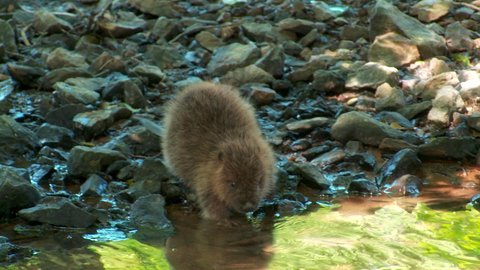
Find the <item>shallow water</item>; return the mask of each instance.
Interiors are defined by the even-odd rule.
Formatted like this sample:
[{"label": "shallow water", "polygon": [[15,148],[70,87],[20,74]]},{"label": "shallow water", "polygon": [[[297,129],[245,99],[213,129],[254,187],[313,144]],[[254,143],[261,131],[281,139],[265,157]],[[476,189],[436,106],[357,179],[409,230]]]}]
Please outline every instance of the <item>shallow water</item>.
[{"label": "shallow water", "polygon": [[463,168],[459,165],[431,163],[423,166],[422,177],[428,181],[420,197],[356,196],[348,196],[330,199],[331,207],[325,207],[325,197],[305,188],[301,191],[307,194],[312,203],[304,214],[292,216],[277,217],[275,209],[267,209],[264,216],[246,221],[235,227],[223,227],[200,219],[196,213],[184,209],[178,205],[170,206],[167,210],[176,230],[176,234],[168,239],[151,237],[143,238],[133,232],[129,235],[115,228],[92,231],[68,231],[54,232],[47,236],[20,236],[13,233],[13,227],[1,225],[0,230],[15,243],[32,246],[38,251],[34,257],[6,267],[6,269],[215,269],[480,269],[480,213],[467,205],[470,197],[479,192],[480,171],[474,167]]}]

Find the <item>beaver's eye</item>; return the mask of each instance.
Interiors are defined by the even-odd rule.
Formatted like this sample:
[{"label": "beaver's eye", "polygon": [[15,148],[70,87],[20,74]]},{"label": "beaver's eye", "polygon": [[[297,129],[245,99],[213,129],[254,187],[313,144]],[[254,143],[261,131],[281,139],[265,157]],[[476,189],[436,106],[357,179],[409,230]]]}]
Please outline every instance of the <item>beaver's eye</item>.
[{"label": "beaver's eye", "polygon": [[230,186],[231,188],[235,188],[236,186],[236,184],[233,180],[231,183],[230,181]]}]

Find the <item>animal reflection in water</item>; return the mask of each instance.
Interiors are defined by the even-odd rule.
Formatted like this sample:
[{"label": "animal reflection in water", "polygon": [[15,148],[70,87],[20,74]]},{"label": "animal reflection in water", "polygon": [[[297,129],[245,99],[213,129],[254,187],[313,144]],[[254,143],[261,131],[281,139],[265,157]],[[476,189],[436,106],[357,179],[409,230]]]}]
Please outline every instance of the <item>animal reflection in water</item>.
[{"label": "animal reflection in water", "polygon": [[273,255],[271,250],[273,238],[272,234],[273,224],[273,220],[263,220],[262,224],[254,225],[250,224],[246,221],[233,227],[219,226],[214,221],[202,220],[197,217],[188,216],[183,213],[176,213],[169,216],[175,225],[176,232],[174,236],[168,239],[166,243],[166,256],[173,269],[179,270],[202,269],[253,269],[267,269],[270,260]]}]

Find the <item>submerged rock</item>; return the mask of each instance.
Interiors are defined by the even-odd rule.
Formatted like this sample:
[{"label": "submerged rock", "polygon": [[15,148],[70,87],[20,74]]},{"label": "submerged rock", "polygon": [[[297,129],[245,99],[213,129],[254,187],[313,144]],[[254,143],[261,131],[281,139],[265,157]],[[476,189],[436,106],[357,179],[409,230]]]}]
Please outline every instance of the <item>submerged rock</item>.
[{"label": "submerged rock", "polygon": [[104,193],[107,188],[108,182],[98,175],[97,174],[93,174],[81,185],[80,190],[80,195],[83,196],[100,196]]},{"label": "submerged rock", "polygon": [[153,194],[141,197],[133,204],[130,212],[130,216],[133,224],[138,230],[136,235],[142,237],[150,237],[154,236],[159,237],[165,237],[173,233],[174,229],[171,223],[167,218],[165,214],[165,200],[160,194]]},{"label": "submerged rock", "polygon": [[16,168],[2,165],[0,165],[0,219],[8,218],[12,214],[18,210],[34,206],[40,201],[41,196],[38,190],[26,179],[20,174]]},{"label": "submerged rock", "polygon": [[45,197],[37,206],[19,211],[19,216],[29,221],[37,222],[60,226],[80,228],[86,228],[91,226],[96,222],[97,218],[79,207],[71,203],[68,199],[60,197]]},{"label": "submerged rock", "polygon": [[393,183],[385,185],[384,192],[390,195],[403,196],[416,196],[420,195],[421,189],[423,185],[422,180],[418,177],[414,175],[406,174],[396,179]]},{"label": "submerged rock", "polygon": [[9,242],[7,238],[3,236],[0,236],[0,264],[1,264],[5,263],[10,264],[23,259],[31,256],[34,254],[34,250],[30,248],[16,245]]}]

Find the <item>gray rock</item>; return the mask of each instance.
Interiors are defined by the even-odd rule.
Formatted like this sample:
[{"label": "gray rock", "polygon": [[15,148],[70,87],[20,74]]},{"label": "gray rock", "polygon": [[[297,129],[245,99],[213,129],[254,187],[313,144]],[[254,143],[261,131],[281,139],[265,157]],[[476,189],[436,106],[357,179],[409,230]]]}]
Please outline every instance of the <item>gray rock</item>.
[{"label": "gray rock", "polygon": [[276,94],[276,92],[272,89],[267,87],[257,86],[253,86],[250,88],[250,92],[248,96],[250,102],[255,105],[257,106],[261,106],[271,104],[275,98]]},{"label": "gray rock", "polygon": [[429,158],[447,159],[464,160],[474,160],[477,154],[480,147],[480,142],[476,139],[472,137],[461,137],[457,138],[441,137],[437,137],[426,143],[418,147],[418,153],[420,157]]},{"label": "gray rock", "polygon": [[420,21],[427,22],[431,22],[435,21],[444,16],[448,13],[454,2],[450,0],[422,0],[415,4],[411,9],[411,13],[417,16]]},{"label": "gray rock", "polygon": [[371,194],[376,194],[379,192],[378,188],[374,182],[370,180],[366,179],[353,179],[348,187],[348,191],[351,192],[355,192]]},{"label": "gray rock", "polygon": [[325,70],[321,69],[316,71],[313,75],[314,78],[312,84],[313,89],[321,92],[334,93],[342,93],[345,87],[345,80],[344,76],[340,71],[336,70]]},{"label": "gray rock", "polygon": [[73,132],[69,129],[62,127],[53,125],[48,123],[44,123],[36,130],[36,134],[39,140],[40,145],[44,146],[46,145],[54,147],[59,146],[69,148],[74,145],[74,136]]},{"label": "gray rock", "polygon": [[406,99],[402,90],[396,87],[391,87],[388,83],[384,83],[377,88],[375,95],[377,99],[375,105],[376,110],[378,111],[391,110],[395,111],[404,107],[406,103]]},{"label": "gray rock", "polygon": [[68,199],[60,197],[46,197],[36,206],[19,211],[19,216],[29,221],[43,223],[60,226],[80,228],[85,228],[89,227],[95,223],[97,219],[95,216],[78,207],[71,203]]},{"label": "gray rock", "polygon": [[376,88],[384,83],[388,83],[391,85],[397,85],[398,81],[398,70],[393,67],[389,67],[379,64],[380,63],[368,62],[358,69],[348,74],[345,86],[347,88],[353,89],[370,88]]},{"label": "gray rock", "polygon": [[301,177],[303,182],[307,185],[312,186],[310,187],[317,188],[322,190],[329,189],[330,183],[321,172],[319,168],[311,164],[307,163],[303,164],[291,163],[292,168],[291,169],[293,173]]},{"label": "gray rock", "polygon": [[316,118],[305,119],[292,122],[291,122],[286,125],[287,130],[295,132],[307,132],[317,127],[326,126],[324,125],[329,125],[333,122],[330,118],[324,117],[314,117]]},{"label": "gray rock", "polygon": [[301,39],[300,39],[298,43],[303,46],[306,47],[312,45],[315,41],[319,40],[321,36],[318,31],[317,29],[313,29],[306,35]]},{"label": "gray rock", "polygon": [[146,104],[146,100],[141,90],[132,80],[127,77],[122,77],[117,80],[110,82],[102,91],[102,97],[107,100],[121,100],[128,104],[134,108],[143,108]]},{"label": "gray rock", "polygon": [[222,40],[212,33],[208,31],[201,31],[195,36],[195,40],[204,48],[212,52],[219,47],[223,45],[223,44]]},{"label": "gray rock", "polygon": [[148,83],[153,84],[155,84],[165,80],[166,76],[161,69],[156,66],[144,64],[140,64],[135,67],[132,70],[133,75],[135,75],[146,79]]},{"label": "gray rock", "polygon": [[440,55],[444,55],[448,52],[443,38],[430,30],[419,21],[403,13],[395,6],[385,0],[377,0],[376,4],[371,13],[370,22],[370,40],[374,40],[375,37],[392,31],[405,36],[416,44],[422,58],[426,59]]},{"label": "gray rock", "polygon": [[169,18],[175,18],[180,16],[176,9],[176,3],[174,2],[163,0],[128,0],[128,3],[137,9],[145,13],[146,13],[161,17],[162,16]]},{"label": "gray rock", "polygon": [[65,68],[60,68],[47,72],[41,79],[41,88],[48,91],[53,89],[53,85],[57,82],[63,82],[70,78],[83,77],[92,77],[92,74],[88,70],[84,68],[72,67],[63,67]]},{"label": "gray rock", "polygon": [[303,66],[295,70],[288,74],[288,79],[292,82],[304,81],[308,81],[312,80],[313,76],[313,75],[317,70],[326,69],[329,64],[330,64],[332,58],[318,56],[320,57],[315,57],[311,56],[313,57]]},{"label": "gray rock", "polygon": [[87,138],[91,138],[101,134],[117,121],[123,119],[129,118],[132,114],[131,110],[123,106],[112,106],[107,108],[98,110],[85,112],[77,114],[73,119],[74,125],[76,130],[78,130],[81,134]]},{"label": "gray rock", "polygon": [[428,100],[421,102],[412,104],[404,106],[397,111],[408,119],[412,119],[416,116],[428,110],[432,107],[432,102]]},{"label": "gray rock", "polygon": [[6,115],[0,115],[0,160],[7,157],[11,155],[21,155],[26,153],[34,149],[38,146],[38,139],[34,132],[23,126],[10,117]]},{"label": "gray rock", "polygon": [[127,12],[118,12],[116,16],[121,15],[121,17],[115,21],[108,20],[103,17],[104,19],[98,22],[99,31],[104,35],[116,38],[125,38],[135,34],[143,31],[146,26],[146,21],[137,17],[133,13]]},{"label": "gray rock", "polygon": [[464,102],[461,97],[459,93],[456,89],[451,86],[444,86],[438,90],[435,98],[432,103],[432,109],[429,111],[427,119],[430,124],[432,124],[447,127],[450,123],[452,116],[452,112],[456,111],[464,106]]},{"label": "gray rock", "polygon": [[401,138],[405,136],[401,131],[394,129],[388,125],[371,118],[367,113],[353,111],[340,115],[340,116],[332,127],[331,131],[332,137],[339,141],[344,142],[351,140],[361,141],[363,144],[378,146],[384,138]]},{"label": "gray rock", "polygon": [[422,180],[414,175],[406,174],[393,181],[393,183],[384,186],[384,192],[390,195],[403,196],[416,196],[420,195],[423,184]]},{"label": "gray rock", "polygon": [[20,174],[16,168],[2,165],[0,165],[0,219],[8,218],[12,213],[24,208],[32,207],[40,201],[41,196],[38,190],[26,179]]},{"label": "gray rock", "polygon": [[53,93],[54,98],[57,103],[62,105],[69,104],[76,104],[78,103],[87,105],[91,104],[95,104],[100,98],[100,94],[96,92],[86,88],[74,86],[63,82],[58,82],[53,85],[53,87],[55,90]]},{"label": "gray rock", "polygon": [[126,158],[123,154],[117,151],[95,147],[77,146],[71,149],[67,162],[68,171],[71,175],[80,176],[87,176],[93,173],[101,172],[106,169],[109,165],[118,160],[125,160]]},{"label": "gray rock", "polygon": [[237,43],[231,43],[231,44],[217,48],[214,52],[210,61],[207,67],[207,71],[214,76],[219,76],[238,68],[247,66],[253,63],[260,58],[261,54],[259,49],[255,46],[251,44],[244,45]]},{"label": "gray rock", "polygon": [[318,156],[331,150],[333,147],[332,145],[328,143],[325,143],[319,146],[313,147],[303,152],[302,151],[302,156],[303,156],[308,160],[310,160]]},{"label": "gray rock", "polygon": [[340,34],[340,38],[343,40],[356,41],[359,39],[363,39],[368,40],[369,36],[369,32],[368,28],[365,27],[360,25],[353,25],[347,24],[341,28]]},{"label": "gray rock", "polygon": [[284,72],[284,68],[285,56],[283,50],[280,46],[273,46],[266,54],[255,63],[255,65],[269,73],[275,77],[278,78],[282,77]]},{"label": "gray rock", "polygon": [[480,131],[480,112],[473,112],[471,115],[467,116],[466,122],[469,127],[478,131]]},{"label": "gray rock", "polygon": [[7,63],[7,69],[12,78],[16,81],[23,85],[34,88],[34,87],[38,87],[39,84],[38,79],[45,75],[45,71],[41,68],[33,66],[22,65],[14,63]]},{"label": "gray rock", "polygon": [[467,51],[472,50],[475,46],[475,42],[471,37],[473,34],[471,30],[467,29],[459,22],[455,22],[450,24],[446,27],[445,33],[445,37],[447,45],[450,51],[453,52]]},{"label": "gray rock", "polygon": [[304,49],[303,46],[292,40],[286,40],[282,45],[284,46],[282,46],[286,54],[295,56],[299,56],[300,54],[303,50]]},{"label": "gray rock", "polygon": [[78,193],[82,196],[100,196],[104,193],[107,188],[108,182],[98,175],[97,174],[93,174],[89,176],[89,177],[80,187],[80,193]]},{"label": "gray rock", "polygon": [[339,148],[336,148],[317,157],[312,160],[311,159],[311,164],[315,166],[325,167],[326,166],[337,163],[341,161],[346,157],[346,152]]},{"label": "gray rock", "polygon": [[391,32],[382,35],[376,36],[374,42],[370,47],[368,53],[368,61],[373,62],[377,62],[384,65],[388,66],[399,67],[416,61],[420,59],[420,54],[414,42],[396,33]]},{"label": "gray rock", "polygon": [[167,236],[173,233],[174,229],[171,223],[165,215],[165,200],[160,194],[152,194],[138,198],[132,206],[130,213],[131,220],[133,224],[138,230],[137,234],[143,237],[153,237],[151,236],[159,237],[160,235]]},{"label": "gray rock", "polygon": [[90,91],[100,92],[100,91],[107,82],[108,81],[104,78],[97,77],[95,78],[87,78],[78,77],[74,78],[70,78],[65,81],[67,83],[72,86],[92,90]]},{"label": "gray rock", "polygon": [[466,101],[470,99],[474,99],[480,96],[480,79],[473,79],[460,83],[460,93],[463,99]]},{"label": "gray rock", "polygon": [[420,81],[416,86],[415,84],[414,92],[418,95],[423,99],[431,99],[435,98],[436,94],[437,94],[438,90],[445,86],[451,86],[455,87],[459,82],[456,72],[452,71],[453,72],[445,72],[425,80]]},{"label": "gray rock", "polygon": [[414,126],[411,121],[410,121],[405,117],[401,114],[397,112],[387,111],[382,111],[375,116],[375,119],[392,126],[397,126],[398,128],[409,129],[411,129],[410,130],[414,128]]},{"label": "gray rock", "polygon": [[109,53],[108,52],[104,52],[100,55],[91,63],[90,68],[92,72],[96,74],[108,72],[118,72],[126,74],[128,69],[121,56],[113,56]]},{"label": "gray rock", "polygon": [[379,146],[379,149],[387,151],[396,152],[400,151],[400,150],[408,148],[416,150],[417,146],[415,145],[399,139],[386,138],[384,139],[383,139]]},{"label": "gray rock", "polygon": [[145,159],[141,165],[141,166],[136,169],[134,173],[134,183],[126,192],[131,199],[135,200],[143,196],[155,193],[160,193],[162,188],[162,184],[169,179],[173,177],[167,168],[164,164],[160,159]]},{"label": "gray rock", "polygon": [[1,81],[0,84],[0,115],[3,114],[7,114],[12,107],[13,107],[12,103],[10,99],[12,96],[13,91],[14,93],[14,83],[12,79],[6,79],[8,80]]},{"label": "gray rock", "polygon": [[315,28],[317,27],[315,23],[311,21],[300,19],[290,18],[288,18],[278,22],[278,26],[281,30],[286,31],[291,31],[302,35],[306,35],[307,34]]},{"label": "gray rock", "polygon": [[48,56],[46,60],[46,64],[49,69],[52,70],[65,67],[84,67],[82,68],[88,67],[84,57],[80,54],[61,48],[57,48],[51,52]]},{"label": "gray rock", "polygon": [[164,39],[169,40],[180,34],[181,30],[180,29],[180,25],[178,24],[178,20],[164,17],[159,17],[155,23],[151,31],[152,35],[159,38],[160,39]]},{"label": "gray rock", "polygon": [[276,42],[280,41],[280,35],[277,29],[274,27],[269,23],[246,22],[242,24],[242,28],[246,36],[251,39],[257,42]]},{"label": "gray rock", "polygon": [[162,69],[177,67],[184,65],[184,60],[183,56],[178,49],[170,45],[165,44],[163,45],[153,45],[147,46],[147,51],[145,55],[145,59],[151,64],[157,66]]},{"label": "gray rock", "polygon": [[58,33],[62,33],[62,31],[69,31],[74,28],[68,22],[57,17],[52,13],[44,9],[40,9],[35,12],[33,22],[33,27],[37,32],[42,33],[51,34]]},{"label": "gray rock", "polygon": [[55,109],[49,110],[45,117],[46,122],[55,125],[67,128],[73,130],[74,126],[73,119],[77,114],[87,111],[86,105],[80,104],[68,104],[70,105],[65,105]]},{"label": "gray rock", "polygon": [[413,71],[413,75],[423,80],[426,80],[432,77],[443,73],[450,72],[451,70],[450,68],[444,60],[437,58],[432,58],[422,62],[418,62],[414,64],[415,67]]},{"label": "gray rock", "polygon": [[383,165],[380,171],[380,185],[390,184],[398,178],[406,174],[414,174],[418,168],[420,168],[422,163],[418,157],[416,151],[411,149],[403,149],[398,152],[387,162]]},{"label": "gray rock", "polygon": [[[3,20],[0,19],[0,44],[3,44],[5,50],[7,55],[10,53],[15,53],[17,52],[17,48],[15,38],[15,34],[13,29],[7,21]],[[1,61],[1,56],[0,59]]]},{"label": "gray rock", "polygon": [[225,84],[228,84],[239,87],[245,84],[249,83],[253,83],[268,84],[273,82],[274,80],[273,76],[269,73],[253,64],[245,67],[238,68],[232,71],[230,71],[222,77],[221,77],[220,81]]}]

